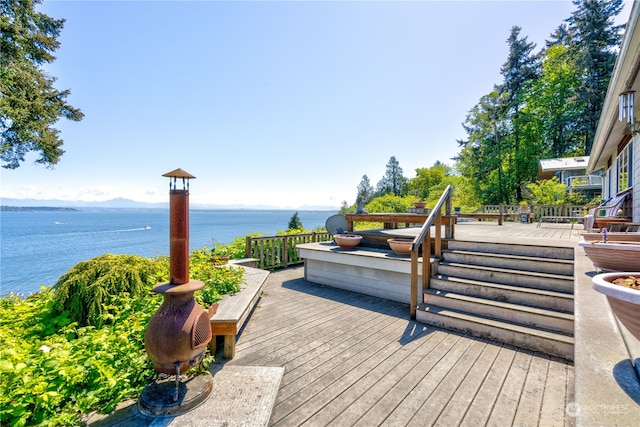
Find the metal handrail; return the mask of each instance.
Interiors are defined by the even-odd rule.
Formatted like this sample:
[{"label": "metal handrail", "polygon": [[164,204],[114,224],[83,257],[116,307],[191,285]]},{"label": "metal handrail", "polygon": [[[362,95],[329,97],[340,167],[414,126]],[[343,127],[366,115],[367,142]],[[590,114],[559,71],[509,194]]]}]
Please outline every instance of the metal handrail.
[{"label": "metal handrail", "polygon": [[[430,230],[432,225],[436,225],[435,252],[436,257],[441,257],[441,244],[442,207],[445,206],[445,214],[450,217],[452,203],[451,199],[452,193],[452,188],[449,184],[444,191],[425,222],[422,227],[419,234],[413,240],[411,251],[411,282],[410,315],[411,319],[415,321],[418,302],[418,261],[420,248],[423,247],[422,280],[422,290],[428,288],[430,277],[430,263],[431,253]],[[454,238],[453,233],[454,227],[451,219],[446,230],[446,238]]]}]

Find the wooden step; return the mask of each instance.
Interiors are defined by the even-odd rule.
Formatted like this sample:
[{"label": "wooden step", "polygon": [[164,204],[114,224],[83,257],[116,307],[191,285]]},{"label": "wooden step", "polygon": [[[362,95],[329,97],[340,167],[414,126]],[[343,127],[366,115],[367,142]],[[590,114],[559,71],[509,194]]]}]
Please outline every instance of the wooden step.
[{"label": "wooden step", "polygon": [[464,250],[476,252],[482,252],[496,254],[505,254],[550,259],[556,259],[574,260],[574,246],[564,246],[560,247],[554,246],[544,246],[520,244],[483,242],[469,241],[453,240],[448,243],[448,249],[453,250]]},{"label": "wooden step", "polygon": [[501,284],[514,285],[531,288],[548,290],[567,293],[573,293],[574,282],[573,277],[545,273],[529,272],[524,272],[512,269],[481,266],[458,263],[440,262],[437,267],[437,274],[457,277]]},{"label": "wooden step", "polygon": [[427,289],[424,293],[424,303],[429,306],[436,306],[493,319],[535,328],[572,335],[574,328],[574,320],[573,315],[532,307],[453,293],[435,289]]},{"label": "wooden step", "polygon": [[482,266],[505,268],[518,270],[569,276],[573,276],[574,266],[573,260],[557,259],[546,259],[542,260],[538,257],[506,254],[496,254],[484,252],[461,250],[448,250],[443,251],[444,262],[470,264]]},{"label": "wooden step", "polygon": [[417,312],[417,320],[432,325],[457,331],[466,334],[505,343],[559,357],[568,360],[573,360],[573,349],[574,341],[573,337],[564,334],[556,333],[498,320],[485,318],[481,316],[440,307],[421,304]]},{"label": "wooden step", "polygon": [[574,299],[572,294],[540,289],[478,281],[464,278],[437,275],[430,280],[430,288],[499,301],[547,309],[572,314],[574,311]]}]

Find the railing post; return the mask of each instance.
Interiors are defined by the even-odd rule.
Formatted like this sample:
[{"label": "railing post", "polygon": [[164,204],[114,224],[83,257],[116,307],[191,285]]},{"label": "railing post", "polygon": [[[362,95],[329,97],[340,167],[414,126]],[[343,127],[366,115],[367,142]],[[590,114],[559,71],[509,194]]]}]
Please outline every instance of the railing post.
[{"label": "railing post", "polygon": [[286,267],[288,264],[288,237],[284,235],[282,249],[283,250],[283,254],[282,258],[283,262],[283,266]]},{"label": "railing post", "polygon": [[[422,293],[420,294],[424,295],[424,290],[429,288],[430,278],[430,271],[431,263],[430,265],[431,251],[431,245],[430,230],[426,234],[422,244],[423,250],[422,287],[421,285]],[[438,245],[437,238],[436,240],[436,246]],[[420,298],[423,300],[424,297]]]},{"label": "railing post", "polygon": [[418,303],[418,250],[412,250],[411,255],[411,275],[410,308],[410,316],[411,320],[416,320],[416,310]]},{"label": "railing post", "polygon": [[[438,214],[435,220],[435,256],[439,258],[442,256],[442,246],[441,235],[442,215]],[[428,244],[430,250],[430,238]],[[426,234],[429,235],[429,233]]]},{"label": "railing post", "polygon": [[251,236],[247,236],[246,238],[245,251],[245,255],[247,258],[251,258],[252,257],[251,250],[251,245],[252,241]]},{"label": "railing post", "polygon": [[445,238],[450,239],[454,239],[454,233],[455,219],[452,215],[452,200],[451,196],[446,199],[445,206],[445,214],[448,218],[448,222],[445,228]]}]

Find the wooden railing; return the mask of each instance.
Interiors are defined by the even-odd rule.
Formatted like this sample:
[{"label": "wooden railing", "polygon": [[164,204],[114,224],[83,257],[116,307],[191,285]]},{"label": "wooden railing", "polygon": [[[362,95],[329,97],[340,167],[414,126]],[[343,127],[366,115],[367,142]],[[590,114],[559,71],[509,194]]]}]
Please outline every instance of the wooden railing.
[{"label": "wooden railing", "polygon": [[[411,285],[410,308],[410,316],[413,321],[416,317],[416,311],[418,304],[418,296],[420,292],[429,287],[430,276],[431,240],[430,236],[431,226],[435,225],[434,253],[436,257],[442,257],[442,243],[441,239],[442,229],[442,208],[445,207],[445,216],[451,216],[452,206],[451,195],[452,197],[452,187],[449,185],[444,191],[425,222],[422,226],[419,234],[414,238],[411,251]],[[422,282],[420,288],[418,281],[418,267],[419,251],[422,246]],[[444,237],[453,239],[454,228],[453,221],[447,223]]]},{"label": "wooden railing", "polygon": [[255,237],[247,236],[246,241],[246,258],[257,258],[257,267],[263,269],[268,269],[283,268],[304,262],[298,256],[296,248],[297,244],[327,241],[334,239],[328,232],[314,232],[312,233],[271,236]]},{"label": "wooden railing", "polygon": [[588,210],[585,206],[579,205],[533,205],[532,208],[532,212],[534,215],[534,219],[538,220],[541,217],[547,216],[566,217],[580,217],[585,216]]},{"label": "wooden railing", "polygon": [[[524,207],[527,213],[532,216],[532,220],[536,221],[541,217],[549,216],[560,217],[580,217],[586,214],[588,210],[585,206],[579,205],[530,205]],[[520,214],[523,207],[519,205],[510,205],[500,204],[498,205],[484,205],[477,209],[474,213],[479,214],[499,214],[504,215],[504,219],[520,220]]]}]

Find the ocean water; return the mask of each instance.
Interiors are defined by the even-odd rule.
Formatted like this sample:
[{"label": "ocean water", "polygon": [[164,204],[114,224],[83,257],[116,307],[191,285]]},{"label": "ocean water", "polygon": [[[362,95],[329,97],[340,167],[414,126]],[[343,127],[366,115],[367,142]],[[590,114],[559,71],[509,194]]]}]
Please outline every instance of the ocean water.
[{"label": "ocean water", "polygon": [[[106,253],[121,254],[135,254],[147,257],[169,254],[169,211],[165,209],[86,209],[77,211],[0,212],[0,295],[4,296],[10,292],[28,295],[39,290],[41,286],[51,286],[68,270],[77,263]],[[286,228],[295,210],[190,210],[190,246],[192,250],[203,246],[212,247],[214,243],[229,244],[236,238],[252,233],[271,235]],[[337,212],[331,211],[297,211],[304,228],[311,229],[324,225],[327,218]]]}]

